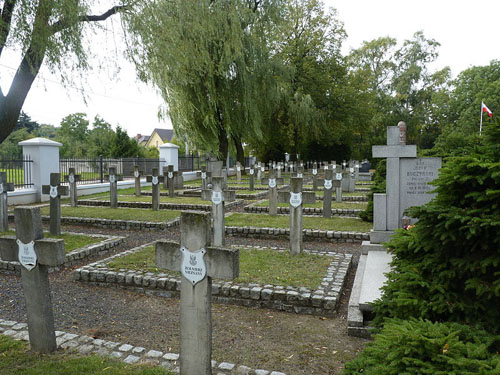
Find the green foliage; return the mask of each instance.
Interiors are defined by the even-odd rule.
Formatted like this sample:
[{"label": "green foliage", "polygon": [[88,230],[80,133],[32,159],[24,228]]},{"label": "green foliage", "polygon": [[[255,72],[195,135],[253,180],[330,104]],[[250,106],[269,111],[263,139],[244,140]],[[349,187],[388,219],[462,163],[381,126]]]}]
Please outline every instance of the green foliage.
[{"label": "green foliage", "polygon": [[374,342],[367,344],[363,352],[355,359],[347,364],[344,375],[362,374],[367,375],[398,375],[402,374],[423,375],[441,375],[458,374],[463,375],[500,374],[500,357],[497,352],[500,348],[500,337],[485,331],[477,330],[470,327],[453,323],[434,323],[427,321],[412,319],[408,321],[394,319],[386,322],[384,328],[374,338]]},{"label": "green foliage", "polygon": [[386,193],[386,160],[384,159],[378,162],[377,167],[373,176],[374,182],[370,189],[370,193],[368,195],[368,203],[366,209],[359,214],[360,218],[365,221],[373,222],[373,193]]},{"label": "green foliage", "polygon": [[64,145],[60,148],[60,156],[63,158],[70,158],[68,157],[77,158],[82,157],[86,155],[88,135],[89,135],[89,122],[85,113],[74,113],[67,116],[62,119],[56,140]]},{"label": "green foliage", "polygon": [[500,322],[497,317],[500,304],[500,126],[498,119],[494,125],[487,126],[479,144],[470,146],[468,155],[449,158],[434,183],[438,196],[427,205],[411,209],[410,215],[420,219],[413,229],[397,233],[388,245],[394,255],[392,265],[393,269],[388,275],[388,283],[384,288],[383,298],[375,303],[376,323],[380,325],[385,317],[407,318],[414,317],[438,321],[445,320],[480,326],[496,334],[500,333]]},{"label": "green foliage", "polygon": [[20,142],[34,137],[34,135],[30,134],[26,128],[21,128],[14,131],[0,144],[0,159],[8,160],[9,159],[17,159],[22,157],[22,147],[17,144]]},{"label": "green foliage", "polygon": [[126,131],[122,130],[121,126],[117,126],[116,133],[114,134],[110,143],[110,156],[114,158],[129,157],[136,157],[141,156],[143,151],[142,147],[138,145],[135,139],[129,137]]}]

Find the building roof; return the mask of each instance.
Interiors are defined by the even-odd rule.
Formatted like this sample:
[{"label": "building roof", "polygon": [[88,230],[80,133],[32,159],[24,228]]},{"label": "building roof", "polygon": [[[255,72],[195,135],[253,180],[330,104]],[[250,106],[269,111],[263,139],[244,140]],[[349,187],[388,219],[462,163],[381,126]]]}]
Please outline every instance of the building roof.
[{"label": "building roof", "polygon": [[141,136],[137,138],[137,142],[140,144],[142,143],[146,143],[150,138],[150,136],[146,135],[141,135]]},{"label": "building roof", "polygon": [[173,129],[169,129],[155,128],[153,132],[154,133],[155,132],[159,135],[163,142],[167,142],[171,141],[174,135],[174,133]]}]

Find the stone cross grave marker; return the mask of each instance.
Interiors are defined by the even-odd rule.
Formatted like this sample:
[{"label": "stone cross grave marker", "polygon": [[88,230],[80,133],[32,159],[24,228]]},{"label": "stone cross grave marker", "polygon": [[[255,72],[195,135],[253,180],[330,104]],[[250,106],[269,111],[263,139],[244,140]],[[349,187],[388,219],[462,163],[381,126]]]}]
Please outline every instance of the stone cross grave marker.
[{"label": "stone cross grave marker", "polygon": [[50,194],[50,235],[61,235],[61,208],[60,199],[61,195],[68,195],[68,186],[60,186],[60,173],[50,173],[50,185],[42,185],[42,194]]},{"label": "stone cross grave marker", "polygon": [[174,171],[174,188],[181,189],[185,188],[184,187],[184,182],[183,173],[180,171]]},{"label": "stone cross grave marker", "polygon": [[69,172],[68,174],[64,176],[64,181],[69,183],[69,188],[70,202],[72,207],[77,207],[78,205],[77,184],[77,182],[81,180],[81,175],[77,174],[75,174],[75,168],[69,168]]},{"label": "stone cross grave marker", "polygon": [[302,208],[304,203],[309,204],[315,203],[315,192],[303,192],[302,189],[303,180],[300,178],[292,177],[291,179],[290,192],[278,192],[278,203],[290,203],[290,251],[293,255],[301,253],[303,249],[302,230]]},{"label": "stone cross grave marker", "polygon": [[43,239],[43,234],[40,211],[39,207],[17,207],[14,211],[16,231],[16,236],[0,236],[0,257],[6,261],[19,261],[21,265],[21,279],[26,303],[29,338],[32,350],[41,353],[53,352],[57,349],[48,273],[50,267],[57,267],[65,262],[65,248],[63,239]]},{"label": "stone cross grave marker", "polygon": [[261,162],[260,167],[260,180],[261,182],[264,177],[265,179],[265,172],[266,168],[264,163],[263,165]]},{"label": "stone cross grave marker", "polygon": [[282,177],[281,173],[282,174],[283,165],[282,162],[279,162],[277,165],[277,178],[281,178]]},{"label": "stone cross grave marker", "polygon": [[278,190],[278,185],[283,185],[284,183],[283,178],[276,177],[276,172],[277,171],[273,170],[269,172],[269,178],[262,178],[262,184],[269,186],[269,191],[268,195],[269,203],[269,214],[272,216],[277,216]]},{"label": "stone cross grave marker", "polygon": [[14,191],[14,183],[7,183],[7,177],[6,172],[0,172],[0,227],[0,231],[3,232],[8,231],[8,202],[7,191]]},{"label": "stone cross grave marker", "polygon": [[172,198],[174,197],[174,191],[175,187],[174,180],[174,166],[172,165],[168,165],[167,169],[167,173],[166,178],[167,176],[167,182],[169,193],[169,197]]},{"label": "stone cross grave marker", "polygon": [[117,208],[118,206],[117,182],[123,180],[123,177],[116,174],[116,168],[114,167],[110,167],[109,170],[109,174],[105,176],[106,180],[109,181],[110,185],[110,207],[113,208]]},{"label": "stone cross grave marker", "polygon": [[241,182],[241,166],[240,162],[237,162],[236,165],[236,169],[237,183],[240,184]]},{"label": "stone cross grave marker", "polygon": [[333,169],[329,169],[325,171],[325,177],[323,185],[324,186],[323,193],[323,217],[327,218],[331,218],[332,214],[332,201],[333,179]]},{"label": "stone cross grave marker", "polygon": [[163,189],[167,190],[169,189],[168,180],[168,166],[164,166],[162,170],[163,178],[162,183],[163,181]]},{"label": "stone cross grave marker", "polygon": [[160,185],[164,180],[164,176],[159,176],[158,173],[158,168],[153,168],[152,171],[152,175],[146,177],[147,182],[151,182],[152,184],[152,210],[156,210],[155,211],[159,209],[160,193]]},{"label": "stone cross grave marker", "polygon": [[212,177],[212,183],[211,190],[202,190],[202,200],[212,202],[213,235],[213,246],[223,246],[225,243],[225,202],[229,202],[234,201],[236,195],[234,190],[232,191],[224,189],[224,182],[223,177]]},{"label": "stone cross grave marker", "polygon": [[161,240],[156,242],[156,263],[159,268],[174,271],[181,271],[180,310],[180,375],[211,375],[212,330],[211,311],[212,279],[233,279],[239,276],[239,250],[219,247],[209,247],[210,237],[210,217],[209,213],[183,211],[181,215],[181,234],[180,245],[174,241]]},{"label": "stone cross grave marker", "polygon": [[255,168],[254,164],[251,164],[249,170],[250,179],[249,184],[249,190],[252,191],[254,190],[255,172]]},{"label": "stone cross grave marker", "polygon": [[319,179],[318,171],[318,167],[316,162],[314,162],[312,167],[312,171],[311,172],[313,176],[313,191],[316,191],[318,187],[318,177]]},{"label": "stone cross grave marker", "polygon": [[139,166],[137,164],[134,168],[134,172],[135,188],[135,196],[140,197],[141,195],[141,184],[140,179],[143,174],[143,171],[141,171]]},{"label": "stone cross grave marker", "polygon": [[342,182],[343,176],[342,167],[341,165],[337,165],[335,171],[334,181],[336,190],[335,191],[336,198],[336,202],[341,203],[342,201]]},{"label": "stone cross grave marker", "polygon": [[[407,128],[403,121],[396,126],[391,126],[387,127],[387,146],[372,146],[372,154],[374,158],[387,158],[386,188],[387,200],[386,210],[387,230],[393,230],[400,227],[401,220],[400,213],[400,188],[399,184],[400,178],[400,158],[416,158],[417,154],[416,145],[407,145],[400,142],[406,139],[406,134],[400,135]],[[374,201],[374,207],[376,205]]]},{"label": "stone cross grave marker", "polygon": [[204,190],[208,189],[208,184],[211,184],[211,177],[212,173],[211,172],[207,172],[207,170],[206,166],[202,166],[200,172],[197,172],[197,177],[200,177],[201,179],[201,189]]}]

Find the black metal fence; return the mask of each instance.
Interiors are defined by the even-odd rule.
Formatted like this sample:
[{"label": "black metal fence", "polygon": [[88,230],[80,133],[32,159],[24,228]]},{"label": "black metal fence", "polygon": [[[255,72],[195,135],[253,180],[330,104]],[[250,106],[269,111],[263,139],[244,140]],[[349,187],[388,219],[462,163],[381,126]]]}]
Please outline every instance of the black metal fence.
[{"label": "black metal fence", "polygon": [[7,182],[14,184],[15,188],[21,189],[30,187],[34,185],[31,179],[31,171],[33,162],[29,155],[24,155],[18,159],[6,159],[0,160],[0,171],[5,172],[7,177]]},{"label": "black metal fence", "polygon": [[68,174],[70,168],[75,168],[75,174],[80,175],[80,180],[77,184],[82,184],[101,183],[105,181],[105,177],[109,172],[110,167],[116,168],[117,174],[122,175],[124,179],[132,179],[136,164],[144,175],[152,175],[152,168],[159,168],[159,159],[133,158],[121,158],[117,159],[105,158],[100,157],[96,159],[85,158],[75,159],[60,159],[60,170],[62,183],[64,180],[64,176]]}]

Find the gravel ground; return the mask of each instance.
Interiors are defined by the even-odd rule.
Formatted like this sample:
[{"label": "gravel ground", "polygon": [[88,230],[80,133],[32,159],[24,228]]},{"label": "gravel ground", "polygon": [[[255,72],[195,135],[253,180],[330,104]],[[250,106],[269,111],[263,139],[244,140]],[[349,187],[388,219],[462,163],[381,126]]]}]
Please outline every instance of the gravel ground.
[{"label": "gravel ground", "polygon": [[[347,287],[341,299],[341,306],[335,318],[325,318],[229,305],[213,304],[213,356],[215,360],[242,364],[255,368],[283,371],[289,375],[300,374],[340,374],[344,363],[355,356],[362,348],[366,340],[347,336],[347,304],[355,270],[355,266],[349,275]],[[56,324],[57,329],[164,351],[179,352],[179,300],[149,296],[114,288],[98,287],[72,281],[72,267],[50,275]],[[26,322],[25,304],[19,278],[14,275],[0,274],[0,318]],[[179,239],[179,228],[172,228],[167,231],[132,231],[106,230],[82,226],[64,226],[63,230],[76,232],[127,235],[127,240],[113,251],[120,252],[160,238]],[[360,244],[335,244],[323,242],[306,242],[304,248],[353,253],[356,266],[359,256]],[[227,245],[234,244],[287,247],[288,241],[227,237]]]}]

